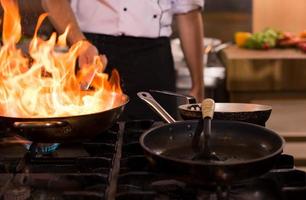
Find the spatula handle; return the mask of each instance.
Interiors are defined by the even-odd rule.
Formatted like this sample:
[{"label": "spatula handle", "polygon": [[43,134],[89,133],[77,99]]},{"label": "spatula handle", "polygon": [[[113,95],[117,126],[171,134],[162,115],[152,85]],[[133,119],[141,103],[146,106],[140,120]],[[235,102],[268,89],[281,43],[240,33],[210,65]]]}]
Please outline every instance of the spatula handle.
[{"label": "spatula handle", "polygon": [[204,118],[208,118],[212,119],[214,114],[215,107],[215,103],[213,99],[207,98],[208,99],[204,99],[202,102],[202,116],[204,120]]}]

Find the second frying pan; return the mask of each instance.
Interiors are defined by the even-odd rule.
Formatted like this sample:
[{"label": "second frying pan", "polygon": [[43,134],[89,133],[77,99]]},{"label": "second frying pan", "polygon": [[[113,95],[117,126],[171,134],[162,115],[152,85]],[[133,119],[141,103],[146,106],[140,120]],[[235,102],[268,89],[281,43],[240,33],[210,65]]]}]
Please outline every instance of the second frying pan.
[{"label": "second frying pan", "polygon": [[[268,120],[272,110],[272,106],[265,105],[245,103],[216,103],[216,106],[214,114],[214,119],[225,120],[230,120],[247,122],[260,125],[265,126],[266,121]],[[178,107],[180,114],[183,119],[200,119],[202,114],[201,111],[201,104],[185,104]]]},{"label": "second frying pan", "polygon": [[[265,126],[266,121],[268,120],[272,111],[272,107],[268,105],[255,104],[245,103],[216,103],[215,106],[214,119],[222,120],[226,120],[241,121],[255,124]],[[178,107],[179,112],[182,118],[186,120],[199,119],[202,117],[201,104],[196,103],[195,98],[191,96],[165,91],[152,90],[152,92],[160,93],[162,94],[185,98],[188,102],[188,104],[183,104]]]}]

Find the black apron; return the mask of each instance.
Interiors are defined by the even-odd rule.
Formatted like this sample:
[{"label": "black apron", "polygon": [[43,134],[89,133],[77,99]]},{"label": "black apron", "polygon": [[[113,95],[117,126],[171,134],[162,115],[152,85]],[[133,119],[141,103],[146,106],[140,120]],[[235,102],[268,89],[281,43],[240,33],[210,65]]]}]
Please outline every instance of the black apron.
[{"label": "black apron", "polygon": [[[111,70],[115,68],[118,70],[121,78],[121,85],[124,93],[130,97],[130,101],[127,105],[121,119],[125,120],[146,119],[160,119],[144,102],[137,97],[137,92],[142,91],[148,91],[152,89],[175,91],[175,73],[172,55],[170,45],[170,39],[166,37],[156,38],[143,38],[124,36],[113,36],[89,33],[85,33],[87,39],[93,43],[98,49],[101,54],[105,54],[108,60],[108,64],[105,72],[110,74]],[[153,95],[157,100],[175,119],[177,115],[177,111],[176,99],[168,96],[158,95]]]}]

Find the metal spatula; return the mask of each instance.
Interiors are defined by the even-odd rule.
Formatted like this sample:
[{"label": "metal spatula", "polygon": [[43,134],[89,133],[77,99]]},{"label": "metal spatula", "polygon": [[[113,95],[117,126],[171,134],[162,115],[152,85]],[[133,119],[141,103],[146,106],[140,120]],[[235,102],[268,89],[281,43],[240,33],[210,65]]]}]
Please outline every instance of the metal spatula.
[{"label": "metal spatula", "polygon": [[97,70],[94,70],[94,71],[84,78],[80,84],[81,90],[85,91],[89,89],[91,84],[92,84],[93,81],[96,74]]},{"label": "metal spatula", "polygon": [[106,56],[104,55],[99,55],[97,58],[95,55],[93,63],[94,65],[94,69],[83,78],[80,84],[81,90],[85,90],[85,91],[89,89],[95,77],[98,72],[103,72],[106,66],[108,61]]}]

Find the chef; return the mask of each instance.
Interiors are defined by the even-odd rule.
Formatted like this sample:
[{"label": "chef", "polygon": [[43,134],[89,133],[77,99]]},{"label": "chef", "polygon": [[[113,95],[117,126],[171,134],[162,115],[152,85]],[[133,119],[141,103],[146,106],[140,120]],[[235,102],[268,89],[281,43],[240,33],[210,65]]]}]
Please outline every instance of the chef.
[{"label": "chef", "polygon": [[[118,70],[121,77],[122,90],[131,98],[124,113],[126,119],[136,119],[153,118],[154,114],[136,95],[138,91],[146,91],[153,89],[175,91],[175,74],[173,60],[170,47],[170,36],[172,33],[172,23],[174,19],[185,57],[191,75],[192,83],[190,94],[196,97],[198,101],[202,101],[204,93],[202,48],[203,50],[203,25],[201,13],[204,4],[204,0],[85,0],[42,0],[42,6],[49,15],[50,20],[58,32],[62,33],[69,23],[71,29],[68,38],[70,45],[82,40],[89,42],[87,47],[79,58],[79,63],[81,66],[85,63],[92,61],[94,55],[105,54],[107,58],[108,62],[106,69],[108,73],[114,68]],[[159,97],[159,101],[166,110],[172,114],[176,112],[176,101],[168,97]]]}]

